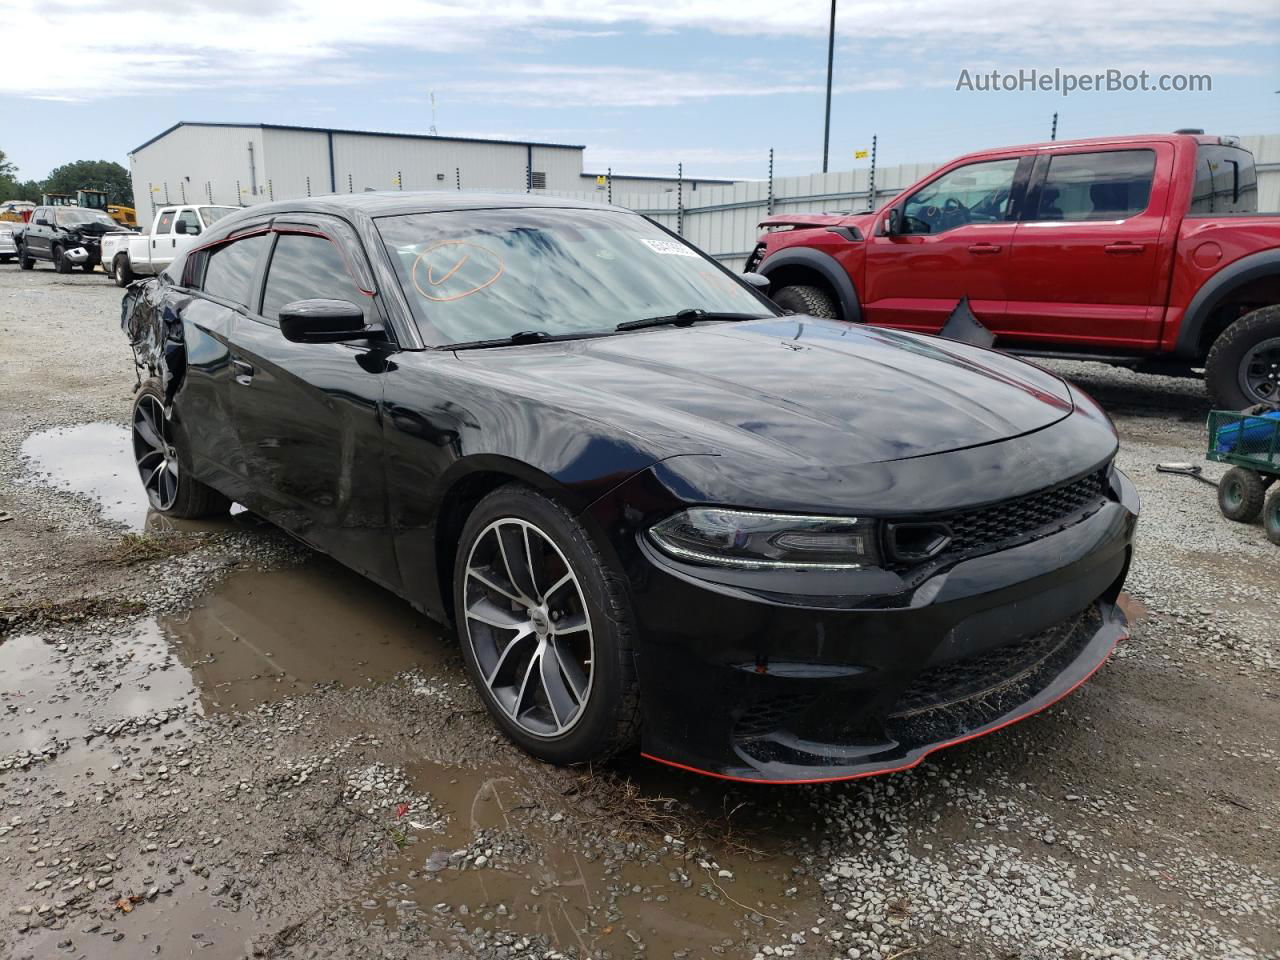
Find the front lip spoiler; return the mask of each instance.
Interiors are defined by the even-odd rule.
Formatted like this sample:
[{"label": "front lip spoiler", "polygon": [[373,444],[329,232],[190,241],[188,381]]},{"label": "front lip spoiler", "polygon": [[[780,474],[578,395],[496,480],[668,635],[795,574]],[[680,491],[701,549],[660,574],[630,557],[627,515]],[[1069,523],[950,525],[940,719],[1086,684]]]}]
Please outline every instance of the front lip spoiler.
[{"label": "front lip spoiler", "polygon": [[995,720],[957,737],[915,748],[902,758],[853,766],[846,765],[826,771],[821,768],[797,768],[797,773],[813,771],[813,775],[799,775],[795,777],[749,776],[710,771],[642,752],[643,757],[664,765],[717,779],[734,782],[777,785],[804,785],[846,781],[906,771],[917,766],[931,754],[996,732],[1043,711],[1063,700],[1092,677],[1109,659],[1118,643],[1129,636],[1125,615],[1115,603],[1099,601],[1098,606],[1103,616],[1103,623],[1087,646],[1073,662],[1037,695]]}]

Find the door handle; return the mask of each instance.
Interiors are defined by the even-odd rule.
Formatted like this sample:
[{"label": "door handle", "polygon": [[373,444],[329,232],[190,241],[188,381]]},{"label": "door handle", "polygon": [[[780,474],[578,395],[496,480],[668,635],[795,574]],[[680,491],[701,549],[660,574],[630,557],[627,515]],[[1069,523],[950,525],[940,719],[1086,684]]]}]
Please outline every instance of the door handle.
[{"label": "door handle", "polygon": [[1120,241],[1105,245],[1104,249],[1106,253],[1119,255],[1128,254],[1139,254],[1143,252],[1145,248],[1145,245],[1128,241]]},{"label": "door handle", "polygon": [[1000,254],[1003,245],[984,242],[969,245],[967,249],[971,254],[980,255]]},{"label": "door handle", "polygon": [[237,383],[247,386],[251,383],[255,372],[252,365],[242,360],[233,359],[232,363],[235,374],[235,379]]}]

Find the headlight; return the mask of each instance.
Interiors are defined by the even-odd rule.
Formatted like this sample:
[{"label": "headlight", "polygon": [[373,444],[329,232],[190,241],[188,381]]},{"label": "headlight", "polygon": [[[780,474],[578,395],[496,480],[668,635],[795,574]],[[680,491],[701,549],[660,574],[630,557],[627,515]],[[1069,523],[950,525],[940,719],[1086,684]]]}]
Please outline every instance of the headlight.
[{"label": "headlight", "polygon": [[846,570],[875,565],[879,560],[877,525],[874,520],[851,518],[762,513],[707,507],[692,507],[655,524],[649,531],[649,537],[659,548],[676,558],[701,563],[749,569],[780,569]]}]

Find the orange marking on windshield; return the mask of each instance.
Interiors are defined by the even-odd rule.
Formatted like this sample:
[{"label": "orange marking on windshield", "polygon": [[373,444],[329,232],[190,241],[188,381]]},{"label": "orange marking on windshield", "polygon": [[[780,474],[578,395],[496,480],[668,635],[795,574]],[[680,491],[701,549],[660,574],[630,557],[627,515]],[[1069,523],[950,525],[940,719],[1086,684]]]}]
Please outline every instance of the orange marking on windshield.
[{"label": "orange marking on windshield", "polygon": [[[501,277],[505,271],[505,263],[499,255],[483,246],[465,241],[443,241],[426,248],[415,258],[410,272],[413,286],[423,298],[435,302],[449,302],[462,299],[488,287]],[[430,254],[445,247],[456,247],[469,248],[442,277],[436,278],[433,265],[426,262],[426,283],[428,287],[439,288],[455,275],[466,264],[471,261],[473,253],[480,254],[475,258],[479,264],[489,263],[492,274],[481,282],[473,282],[469,288],[452,294],[431,293],[424,289],[419,280],[419,268]]]}]

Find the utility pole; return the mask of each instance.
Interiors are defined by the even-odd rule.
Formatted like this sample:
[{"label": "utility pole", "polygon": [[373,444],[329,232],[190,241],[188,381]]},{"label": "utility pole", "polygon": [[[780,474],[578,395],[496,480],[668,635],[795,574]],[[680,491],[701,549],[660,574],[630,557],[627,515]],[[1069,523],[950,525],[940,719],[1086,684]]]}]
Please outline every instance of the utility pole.
[{"label": "utility pole", "polygon": [[1056,136],[1058,121],[1058,113],[1054,112],[1052,116],[1051,135],[1051,141],[1056,141]]},{"label": "utility pole", "polygon": [[831,0],[828,53],[825,116],[822,170],[825,174],[828,170],[831,107],[834,49],[834,38],[837,0]]}]

